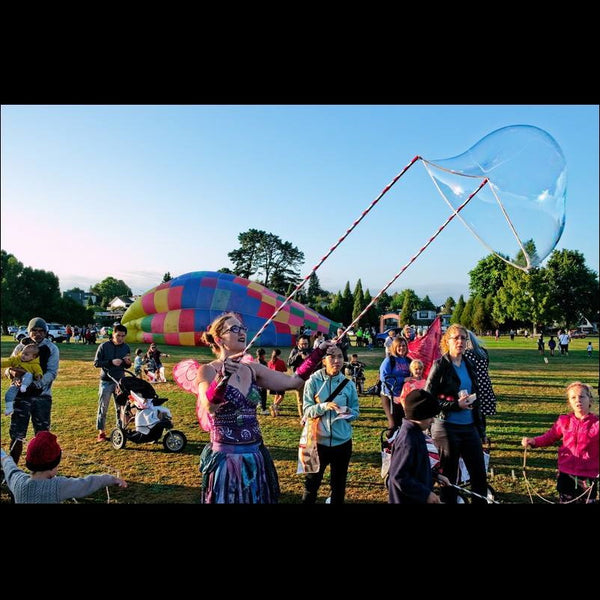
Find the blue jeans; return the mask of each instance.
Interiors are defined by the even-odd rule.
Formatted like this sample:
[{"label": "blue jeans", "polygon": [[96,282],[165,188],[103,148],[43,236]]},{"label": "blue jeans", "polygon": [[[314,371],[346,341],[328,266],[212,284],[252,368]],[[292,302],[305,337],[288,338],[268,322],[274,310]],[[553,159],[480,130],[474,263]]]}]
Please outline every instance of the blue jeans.
[{"label": "blue jeans", "polygon": [[115,398],[115,408],[117,416],[118,414],[118,407],[116,403],[116,384],[111,381],[100,380],[98,394],[98,405],[96,426],[98,430],[104,430],[105,428],[106,418],[108,410],[109,402],[111,395]]},{"label": "blue jeans", "polygon": [[[20,389],[20,387],[16,385],[11,384],[5,394],[6,410],[12,409],[12,406]],[[25,372],[20,379],[21,379],[21,387],[28,388],[33,381],[33,373]]]},{"label": "blue jeans", "polygon": [[[487,497],[487,479],[481,439],[474,425],[458,425],[436,418],[431,427],[431,436],[439,451],[441,472],[449,479],[452,484],[456,484],[458,477],[459,458],[462,457],[469,473],[471,491],[484,497]],[[444,503],[457,504],[457,490],[448,486],[443,486],[440,491],[440,498]],[[487,504],[486,500],[479,499],[474,497],[472,502]]]}]

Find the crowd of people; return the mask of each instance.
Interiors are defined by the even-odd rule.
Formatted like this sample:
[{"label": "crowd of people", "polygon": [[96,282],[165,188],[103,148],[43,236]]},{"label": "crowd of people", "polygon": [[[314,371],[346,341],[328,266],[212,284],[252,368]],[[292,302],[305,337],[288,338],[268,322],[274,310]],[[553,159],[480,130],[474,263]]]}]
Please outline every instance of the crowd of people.
[{"label": "crowd of people", "polygon": [[[341,327],[333,340],[321,335],[300,334],[286,364],[281,358],[281,349],[275,348],[268,362],[263,348],[256,349],[256,359],[244,354],[248,329],[234,312],[218,316],[202,335],[216,358],[198,367],[196,379],[196,413],[201,424],[206,424],[211,437],[200,455],[201,497],[202,503],[278,503],[280,492],[278,475],[270,453],[264,442],[257,414],[279,416],[285,391],[294,391],[301,426],[313,429],[317,466],[304,474],[303,504],[315,504],[327,468],[330,472],[328,503],[344,504],[348,471],[352,458],[353,422],[360,417],[359,398],[365,367],[356,354],[348,356],[349,340]],[[381,384],[381,403],[391,457],[386,483],[389,503],[457,503],[461,460],[468,471],[474,502],[486,503],[487,471],[483,456],[487,440],[486,417],[496,413],[496,399],[489,375],[489,355],[474,333],[457,323],[448,327],[440,341],[441,356],[428,365],[409,355],[414,332],[410,327],[391,331],[378,373]],[[5,414],[11,416],[9,452],[2,451],[2,470],[15,502],[60,502],[66,498],[81,497],[107,485],[128,486],[124,480],[109,474],[72,478],[57,476],[61,452],[56,436],[51,433],[52,384],[58,374],[59,348],[47,339],[47,323],[37,316],[28,323],[28,336],[16,346],[10,358],[1,362],[12,380],[5,398]],[[570,414],[561,416],[545,435],[522,438],[523,447],[543,447],[559,442],[557,487],[561,502],[570,502],[584,494],[587,501],[597,499],[598,473],[598,417],[590,411],[593,393],[588,385],[576,381],[566,388]],[[146,352],[138,348],[132,361],[125,325],[115,324],[109,339],[98,346],[93,362],[100,374],[96,419],[97,441],[103,442],[111,396],[116,400],[117,384],[128,369],[154,383],[166,381],[163,359],[166,355],[152,342]],[[26,473],[18,467],[30,420],[35,434],[27,446]],[[427,443],[434,444],[440,458],[433,469]],[[267,407],[268,392],[273,398],[270,412]]]}]

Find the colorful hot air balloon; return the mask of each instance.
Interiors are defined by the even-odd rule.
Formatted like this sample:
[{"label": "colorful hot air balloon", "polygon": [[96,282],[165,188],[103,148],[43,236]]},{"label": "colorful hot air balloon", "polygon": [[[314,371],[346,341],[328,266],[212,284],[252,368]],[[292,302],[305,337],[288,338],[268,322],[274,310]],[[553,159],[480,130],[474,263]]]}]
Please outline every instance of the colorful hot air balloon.
[{"label": "colorful hot air balloon", "polygon": [[[127,309],[121,321],[128,329],[127,342],[154,343],[170,345],[195,346],[205,345],[200,340],[201,334],[215,318],[225,312],[236,312],[249,329],[248,340],[253,337],[286,298],[260,284],[231,274],[207,271],[199,271],[185,274],[154,287],[139,298]],[[294,345],[299,328],[310,328],[312,332],[321,331],[333,337],[339,325],[307,307],[292,300],[279,312],[257,341],[259,345],[287,347]]]}]

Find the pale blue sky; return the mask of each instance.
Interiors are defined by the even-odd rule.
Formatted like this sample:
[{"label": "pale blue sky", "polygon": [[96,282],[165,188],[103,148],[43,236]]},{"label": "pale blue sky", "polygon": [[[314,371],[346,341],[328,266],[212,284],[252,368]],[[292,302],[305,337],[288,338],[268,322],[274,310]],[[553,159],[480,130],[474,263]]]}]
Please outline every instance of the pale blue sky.
[{"label": "pale blue sky", "polygon": [[[272,232],[303,250],[306,260],[300,273],[305,276],[383,189],[416,154],[430,160],[458,156],[492,131],[509,125],[526,124],[544,129],[561,145],[568,167],[566,227],[557,247],[581,251],[589,267],[598,272],[598,105],[316,105],[216,106],[194,105],[84,105],[20,106],[2,106],[2,175],[1,244],[27,266],[52,271],[59,277],[62,291],[77,286],[85,289],[110,275],[122,279],[138,294],[158,284],[167,270],[173,277],[192,271],[231,267],[226,253],[237,247],[237,235],[251,227]],[[322,286],[334,292],[359,278],[374,296],[431,237],[449,213],[422,165],[415,164],[317,271]],[[469,271],[489,252],[456,219],[388,290],[389,294],[408,287],[440,304],[449,296],[468,295]]]}]

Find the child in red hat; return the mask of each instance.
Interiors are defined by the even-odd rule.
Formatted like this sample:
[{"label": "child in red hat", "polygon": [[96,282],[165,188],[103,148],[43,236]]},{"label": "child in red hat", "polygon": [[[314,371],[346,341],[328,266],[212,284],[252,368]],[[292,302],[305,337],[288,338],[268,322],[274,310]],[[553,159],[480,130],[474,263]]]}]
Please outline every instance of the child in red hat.
[{"label": "child in red hat", "polygon": [[14,497],[15,503],[59,503],[67,499],[83,497],[91,494],[103,487],[110,485],[117,485],[121,487],[127,487],[127,482],[110,474],[96,475],[89,475],[83,478],[77,478],[57,476],[58,466],[60,462],[62,452],[55,435],[48,431],[40,431],[27,445],[26,466],[32,472],[31,476],[18,468],[11,457],[2,448],[1,453],[2,467],[7,484]]}]

